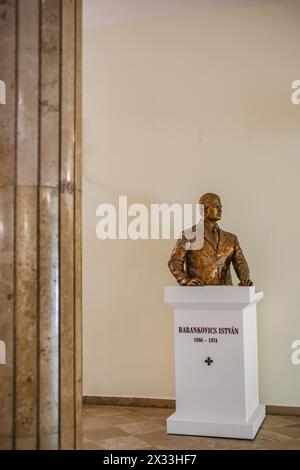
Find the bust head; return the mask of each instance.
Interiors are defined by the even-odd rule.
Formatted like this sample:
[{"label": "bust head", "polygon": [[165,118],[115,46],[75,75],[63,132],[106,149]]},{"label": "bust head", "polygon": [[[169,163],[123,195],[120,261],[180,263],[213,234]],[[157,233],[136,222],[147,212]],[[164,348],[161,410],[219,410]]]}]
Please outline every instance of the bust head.
[{"label": "bust head", "polygon": [[207,193],[203,195],[199,198],[199,203],[204,205],[204,217],[205,221],[216,223],[217,221],[221,219],[222,213],[222,206],[220,197],[216,194],[212,193]]}]

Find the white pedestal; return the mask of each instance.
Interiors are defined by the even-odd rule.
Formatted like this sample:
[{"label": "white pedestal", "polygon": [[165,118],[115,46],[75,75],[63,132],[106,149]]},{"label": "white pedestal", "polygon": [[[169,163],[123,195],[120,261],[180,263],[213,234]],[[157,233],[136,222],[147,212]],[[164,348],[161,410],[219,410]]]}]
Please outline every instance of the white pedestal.
[{"label": "white pedestal", "polygon": [[265,417],[265,406],[259,403],[256,304],[263,296],[263,292],[255,293],[255,287],[220,286],[194,287],[165,287],[165,303],[170,304],[174,310],[175,336],[176,411],[167,421],[167,432],[173,434],[181,434],[250,439],[254,438]]}]

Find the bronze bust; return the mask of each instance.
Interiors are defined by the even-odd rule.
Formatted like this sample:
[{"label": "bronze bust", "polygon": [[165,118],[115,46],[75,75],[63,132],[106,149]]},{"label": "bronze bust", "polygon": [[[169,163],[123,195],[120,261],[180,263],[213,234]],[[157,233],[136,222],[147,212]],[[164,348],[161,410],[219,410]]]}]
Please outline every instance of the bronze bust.
[{"label": "bronze bust", "polygon": [[[204,205],[204,242],[201,249],[193,250],[188,249],[189,240],[183,235],[177,242],[172,252],[168,265],[171,272],[177,281],[182,286],[199,286],[222,285],[232,285],[232,280],[230,268],[231,262],[240,281],[239,286],[252,286],[253,283],[250,278],[249,268],[237,238],[233,233],[226,232],[219,228],[217,221],[221,219],[222,211],[222,204],[219,196],[213,193],[206,193],[200,198],[199,203]],[[196,230],[195,225],[192,230]]]}]

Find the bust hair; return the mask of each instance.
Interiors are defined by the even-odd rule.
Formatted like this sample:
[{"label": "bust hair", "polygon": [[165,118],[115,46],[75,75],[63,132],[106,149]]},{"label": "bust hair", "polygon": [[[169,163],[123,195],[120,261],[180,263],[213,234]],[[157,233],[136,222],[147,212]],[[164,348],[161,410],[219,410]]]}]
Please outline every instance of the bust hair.
[{"label": "bust hair", "polygon": [[205,201],[217,198],[220,202],[221,201],[220,196],[216,195],[218,194],[212,193],[205,193],[205,194],[201,196],[199,200],[199,204],[205,204]]}]

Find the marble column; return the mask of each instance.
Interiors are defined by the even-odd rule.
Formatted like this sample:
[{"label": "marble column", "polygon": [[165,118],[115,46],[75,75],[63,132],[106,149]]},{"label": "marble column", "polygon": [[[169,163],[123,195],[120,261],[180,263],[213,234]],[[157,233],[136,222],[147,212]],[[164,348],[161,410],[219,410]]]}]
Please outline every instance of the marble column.
[{"label": "marble column", "polygon": [[0,79],[6,84],[6,104],[0,104],[0,340],[5,341],[7,365],[0,365],[0,449],[75,449],[81,447],[81,198],[81,77],[82,9],[81,0],[0,0]]}]

